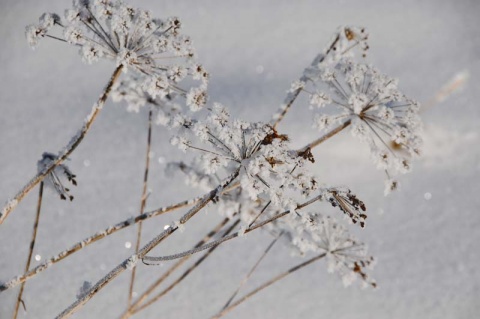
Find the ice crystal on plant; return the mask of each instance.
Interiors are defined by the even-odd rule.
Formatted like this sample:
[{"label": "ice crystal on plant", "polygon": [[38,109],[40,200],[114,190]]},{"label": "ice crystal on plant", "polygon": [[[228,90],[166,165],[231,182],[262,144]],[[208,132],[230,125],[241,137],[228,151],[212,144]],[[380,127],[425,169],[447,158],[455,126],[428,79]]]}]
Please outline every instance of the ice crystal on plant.
[{"label": "ice crystal on plant", "polygon": [[[45,185],[52,188],[59,194],[61,199],[65,200],[68,198],[71,202],[74,198],[70,193],[70,189],[64,186],[65,180],[72,184],[73,186],[77,186],[76,177],[65,164],[59,164],[49,173],[47,178],[44,181]],[[56,160],[57,156],[51,153],[45,152],[42,155],[42,159],[38,161],[37,165],[38,167],[38,171],[41,172],[51,165],[51,163]]]}]

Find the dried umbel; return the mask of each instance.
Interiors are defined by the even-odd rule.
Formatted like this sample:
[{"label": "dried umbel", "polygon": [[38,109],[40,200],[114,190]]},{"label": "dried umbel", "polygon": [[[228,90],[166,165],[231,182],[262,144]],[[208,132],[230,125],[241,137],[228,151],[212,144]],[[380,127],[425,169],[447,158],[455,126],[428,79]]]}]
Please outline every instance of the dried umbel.
[{"label": "dried umbel", "polygon": [[[62,21],[59,15],[47,13],[42,15],[38,24],[30,25],[26,28],[26,36],[29,43],[32,47],[37,46],[39,39],[47,37],[67,42],[80,48],[80,54],[84,62],[90,64],[104,58],[116,61],[116,65],[123,65],[124,71],[131,69],[144,76],[138,77],[132,82],[138,85],[154,99],[158,96],[165,97],[169,95],[176,94],[184,96],[192,109],[200,109],[206,102],[206,88],[208,80],[208,73],[194,61],[195,54],[192,42],[188,36],[180,34],[181,23],[175,16],[164,20],[153,18],[150,12],[125,4],[121,1],[111,0],[97,0],[95,1],[74,1],[73,8],[65,11],[65,17]],[[188,78],[201,82],[189,91],[179,88],[179,83]],[[200,95],[199,91],[204,95],[205,99],[196,99],[192,102],[190,96]],[[63,34],[55,34],[54,29],[60,29]]]},{"label": "dried umbel", "polygon": [[[174,137],[171,142],[184,151],[189,150],[201,153],[199,159],[190,166],[195,172],[205,175],[228,174],[236,170],[240,170],[239,180],[243,196],[252,201],[262,199],[272,203],[276,207],[284,209],[293,209],[297,206],[290,192],[307,195],[318,188],[316,180],[307,172],[305,167],[306,163],[311,157],[299,155],[296,151],[290,150],[287,136],[278,134],[272,126],[262,123],[250,123],[238,120],[232,120],[226,108],[219,104],[215,104],[204,121],[194,121],[186,120],[177,126],[184,128],[185,133],[191,133]],[[188,139],[193,138],[194,142]]]},{"label": "dried umbel", "polygon": [[368,253],[367,248],[364,243],[359,242],[351,235],[346,227],[337,222],[334,218],[317,213],[297,214],[290,214],[273,225],[272,229],[277,233],[281,232],[283,237],[287,238],[289,245],[293,247],[302,255],[309,253],[320,253],[325,252],[327,257],[328,271],[332,273],[338,273],[342,280],[344,285],[348,286],[358,278],[365,284],[375,287],[375,282],[368,277],[366,270],[374,267],[374,259]]},{"label": "dried umbel", "polygon": [[[68,198],[71,202],[74,198],[70,193],[70,189],[64,186],[65,182],[70,182],[73,186],[77,186],[76,177],[65,164],[61,164],[56,166],[54,170],[48,174],[47,178],[44,181],[45,185],[50,187],[57,192],[62,200],[66,200]],[[52,161],[56,160],[56,155],[51,153],[45,152],[42,155],[42,159],[38,161],[37,165],[38,167],[38,171],[40,172],[48,167]]]},{"label": "dried umbel", "polygon": [[[410,172],[411,167],[410,158],[419,154],[422,141],[420,137],[421,125],[420,117],[418,116],[419,104],[399,91],[397,87],[397,80],[381,73],[370,65],[354,63],[351,59],[331,66],[309,72],[308,78],[312,88],[302,88],[310,95],[310,107],[317,113],[314,120],[314,127],[321,131],[328,130],[348,120],[351,124],[351,132],[353,136],[367,143],[370,148],[373,160],[378,168],[386,171],[388,177],[402,173]],[[328,106],[336,111],[326,111]]]}]

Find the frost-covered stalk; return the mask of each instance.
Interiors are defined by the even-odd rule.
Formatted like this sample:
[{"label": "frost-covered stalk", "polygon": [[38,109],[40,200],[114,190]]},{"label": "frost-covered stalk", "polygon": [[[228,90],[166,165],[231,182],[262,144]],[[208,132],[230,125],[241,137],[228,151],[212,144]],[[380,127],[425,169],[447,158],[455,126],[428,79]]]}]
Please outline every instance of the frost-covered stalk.
[{"label": "frost-covered stalk", "polygon": [[134,225],[139,222],[169,212],[198,203],[203,198],[201,197],[183,201],[176,204],[164,207],[127,219],[94,234],[86,238],[67,249],[60,252],[54,256],[48,259],[43,263],[22,275],[17,276],[4,283],[0,284],[0,292],[13,288],[22,283],[34,277],[50,267],[54,264],[68,257],[93,243],[127,227]]},{"label": "frost-covered stalk", "polygon": [[51,161],[51,163],[41,171],[24,186],[15,196],[12,200],[10,200],[0,213],[0,223],[1,225],[11,212],[26,195],[59,165],[69,157],[82,141],[87,134],[104,105],[114,84],[120,75],[124,65],[119,65],[113,73],[108,83],[100,97],[93,107],[90,113],[86,118],[82,127],[79,131],[63,149],[58,154],[55,160]]},{"label": "frost-covered stalk", "polygon": [[[212,247],[192,265],[187,269],[171,284],[163,290],[142,305],[134,309],[133,314],[135,314],[143,310],[152,305],[159,300],[168,293],[180,283],[202,263],[202,262],[208,258],[211,254],[219,246]],[[240,219],[238,219],[232,223],[228,229],[221,236],[226,236],[234,230],[240,222]]]},{"label": "frost-covered stalk", "polygon": [[172,224],[138,251],[138,253],[134,254],[125,260],[100,280],[90,289],[56,317],[57,319],[70,317],[73,313],[77,311],[95,295],[99,291],[123,272],[128,269],[132,269],[136,264],[139,259],[143,259],[147,253],[158,245],[162,241],[167,238],[191,219],[196,214],[215,198],[220,195],[224,188],[231,184],[234,179],[237,178],[239,172],[237,171],[229,177],[214,189],[202,197],[203,198],[178,221]]},{"label": "frost-covered stalk", "polygon": [[[29,249],[29,253],[27,259],[25,269],[25,273],[29,270],[35,244],[38,228],[40,217],[42,203],[43,195],[44,184],[42,181],[39,186],[39,192],[38,196],[36,214],[33,229],[32,238],[30,242]],[[17,319],[19,307],[22,302],[24,309],[26,309],[24,302],[22,299],[23,291],[24,291],[25,283],[22,283],[17,299],[14,311],[13,318]]]},{"label": "frost-covered stalk", "polygon": [[[331,44],[320,54],[316,56],[310,66],[314,68],[325,62],[329,63],[341,59],[344,55],[349,54],[352,49],[359,45],[360,45],[362,50],[366,51],[369,48],[365,41],[368,39],[368,35],[363,28],[351,27],[340,27],[339,29],[331,41]],[[298,87],[293,87],[285,99],[284,102],[278,111],[274,115],[271,122],[274,128],[282,121],[290,109],[291,107],[302,91],[302,86]],[[297,82],[303,83],[309,79],[305,72]]]},{"label": "frost-covered stalk", "polygon": [[[147,191],[149,170],[150,160],[151,138],[152,134],[152,115],[153,111],[151,109],[148,114],[147,144],[146,152],[145,167],[143,184],[143,188],[141,198],[140,211],[139,215],[143,214],[148,196]],[[134,285],[136,272],[137,267],[134,267],[132,271],[129,288],[128,303],[128,309],[131,305]],[[138,253],[140,246],[142,230],[142,222],[139,222],[138,225],[136,242],[135,249],[135,253]]]},{"label": "frost-covered stalk", "polygon": [[222,317],[242,303],[248,300],[252,296],[289,275],[325,257],[327,253],[322,253],[304,262],[297,265],[265,282],[258,287],[253,290],[242,297],[237,301],[229,306],[224,308],[216,315],[211,318],[213,319],[217,319]]},{"label": "frost-covered stalk", "polygon": [[[190,256],[188,256],[181,259],[174,264],[159,277],[155,282],[150,285],[124,313],[121,318],[126,319],[130,317],[135,309],[143,303],[164,280],[168,278],[173,272],[184,264],[188,260]],[[230,218],[225,218],[217,225],[201,240],[194,247],[199,247],[204,244],[214,236],[229,222]]]},{"label": "frost-covered stalk", "polygon": [[304,152],[307,150],[312,149],[316,147],[330,138],[339,133],[349,126],[352,122],[349,120],[347,120],[340,125],[334,128],[320,137],[313,141],[309,143],[300,149],[299,152]]}]

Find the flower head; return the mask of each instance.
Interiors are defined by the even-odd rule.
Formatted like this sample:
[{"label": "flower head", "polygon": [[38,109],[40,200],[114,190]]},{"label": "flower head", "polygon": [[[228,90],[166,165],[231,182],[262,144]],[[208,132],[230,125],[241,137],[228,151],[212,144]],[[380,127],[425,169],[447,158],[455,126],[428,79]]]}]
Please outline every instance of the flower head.
[{"label": "flower head", "polygon": [[[410,157],[420,154],[421,140],[420,136],[421,122],[418,115],[419,104],[399,91],[397,85],[397,80],[383,74],[370,65],[360,64],[346,60],[329,67],[318,69],[316,73],[310,73],[309,78],[315,91],[310,93],[312,109],[322,108],[322,114],[316,115],[314,126],[321,130],[327,130],[336,124],[350,121],[352,135],[368,144],[370,148],[373,160],[378,168],[395,174],[408,172],[411,166]],[[337,112],[325,114],[323,108],[328,105],[337,110]]]},{"label": "flower head", "polygon": [[[26,36],[30,46],[35,47],[40,39],[47,37],[63,41],[78,47],[83,61],[88,64],[94,63],[101,58],[113,60],[118,66],[123,65],[124,71],[131,70],[143,75],[141,82],[144,91],[148,92],[154,100],[157,96],[164,97],[173,92],[187,98],[188,92],[180,88],[178,84],[188,77],[192,80],[201,81],[198,89],[204,92],[208,81],[208,73],[194,61],[195,54],[191,39],[187,36],[180,34],[181,23],[175,16],[164,20],[153,18],[149,11],[133,7],[118,0],[77,1],[73,2],[73,8],[65,11],[65,16],[63,20],[56,14],[43,14],[38,24],[31,25],[26,28]],[[204,105],[203,101],[196,98],[195,103],[196,109]],[[54,27],[60,29],[61,34],[54,34]]]},{"label": "flower head", "polygon": [[349,233],[347,228],[337,222],[334,218],[316,213],[310,213],[305,215],[295,214],[290,214],[276,222],[273,229],[277,233],[282,232],[282,236],[287,238],[289,244],[303,255],[310,252],[317,253],[322,252],[326,253],[327,261],[327,268],[329,273],[338,273],[342,280],[344,285],[348,286],[358,278],[362,280],[364,284],[368,284],[374,287],[376,286],[375,282],[369,278],[366,272],[367,268],[372,268],[374,264],[374,258],[368,255],[367,247],[362,243],[358,241]]},{"label": "flower head", "polygon": [[179,126],[185,129],[196,142],[192,142],[185,136],[176,136],[171,142],[183,150],[191,150],[200,153],[199,160],[196,164],[196,170],[208,175],[228,173],[238,170],[242,195],[254,201],[260,198],[272,203],[276,208],[295,209],[296,203],[289,192],[299,192],[305,196],[317,189],[317,182],[306,170],[305,165],[307,160],[313,160],[311,153],[300,154],[290,149],[287,136],[278,133],[272,126],[262,123],[251,123],[238,120],[232,120],[227,109],[219,104],[215,104],[204,121],[184,121]]}]

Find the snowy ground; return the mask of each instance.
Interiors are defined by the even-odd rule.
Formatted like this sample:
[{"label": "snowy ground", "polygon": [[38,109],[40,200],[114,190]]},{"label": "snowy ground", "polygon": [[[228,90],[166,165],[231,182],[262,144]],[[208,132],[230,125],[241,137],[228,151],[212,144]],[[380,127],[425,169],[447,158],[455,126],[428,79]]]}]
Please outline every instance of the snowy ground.
[{"label": "snowy ground", "polygon": [[[230,106],[236,114],[248,120],[267,120],[282,101],[286,89],[330,38],[337,26],[342,24],[363,25],[369,29],[371,36],[368,60],[386,73],[399,78],[403,91],[425,103],[458,72],[467,71],[471,76],[462,90],[424,112],[425,132],[425,156],[402,181],[402,192],[383,198],[383,177],[368,160],[367,152],[346,134],[328,142],[316,151],[318,174],[326,183],[349,185],[366,202],[370,215],[366,229],[356,234],[368,244],[379,262],[373,273],[380,286],[378,290],[362,290],[357,287],[344,288],[336,277],[329,275],[321,262],[306,268],[260,294],[231,313],[228,318],[472,318],[480,317],[480,253],[477,245],[480,240],[480,154],[479,105],[480,37],[479,28],[480,2],[476,1],[240,1],[149,1],[135,2],[161,16],[178,15],[185,24],[185,32],[193,38],[201,60],[212,75],[210,86],[211,100]],[[63,13],[65,1],[26,1],[2,0],[0,4],[0,154],[0,202],[7,200],[33,175],[42,152],[59,150],[77,130],[113,70],[111,64],[104,62],[91,66],[83,65],[74,48],[52,41],[43,41],[34,53],[29,49],[24,38],[24,26],[35,21],[45,11]],[[141,190],[147,114],[128,114],[124,107],[109,102],[88,136],[68,163],[78,177],[79,186],[73,190],[76,199],[71,203],[60,202],[55,194],[47,191],[35,253],[45,258],[69,246],[84,237],[136,213]],[[190,277],[164,300],[137,317],[207,318],[220,308],[270,240],[267,234],[253,233],[245,238],[224,245]],[[132,252],[124,243],[135,239],[135,231],[130,229],[116,234],[63,261],[27,283],[24,298],[29,312],[19,318],[52,318],[73,301],[84,280],[95,281]],[[34,190],[0,227],[0,282],[20,273],[24,266],[34,214],[36,195]],[[164,180],[162,161],[182,157],[160,138],[168,132],[158,127],[154,131],[151,194],[147,210],[200,194],[185,187],[181,181]],[[124,310],[129,276],[123,275],[96,296],[75,318],[116,318]],[[195,224],[168,240],[176,245],[165,246],[162,252],[172,252],[187,248],[219,218],[214,211],[195,216]],[[312,139],[314,131],[308,130],[310,115],[306,107],[298,103],[281,128],[300,144]],[[296,263],[286,248],[280,245],[275,247],[250,283],[250,287]],[[0,318],[10,318],[17,292],[13,290],[0,294]],[[151,238],[175,216],[163,216],[147,222],[144,239]],[[140,285],[147,285],[163,268],[141,266]]]}]

